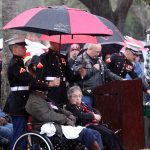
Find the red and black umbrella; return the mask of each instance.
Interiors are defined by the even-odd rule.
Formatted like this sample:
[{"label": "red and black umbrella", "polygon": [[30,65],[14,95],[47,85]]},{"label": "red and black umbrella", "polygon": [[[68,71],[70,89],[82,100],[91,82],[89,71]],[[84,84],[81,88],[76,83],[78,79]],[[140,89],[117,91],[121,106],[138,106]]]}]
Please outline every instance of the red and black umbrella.
[{"label": "red and black umbrella", "polygon": [[112,35],[112,31],[100,21],[97,17],[86,11],[73,8],[70,8],[66,6],[53,6],[49,7],[39,7],[27,10],[22,13],[18,15],[9,22],[3,27],[4,30],[9,29],[14,29],[39,33],[44,34],[50,35],[61,34],[79,34],[100,35]]},{"label": "red and black umbrella", "polygon": [[103,22],[108,28],[112,30],[113,33],[112,36],[99,36],[97,37],[97,41],[100,41],[98,42],[104,45],[105,44],[116,44],[122,42],[124,42],[125,38],[124,40],[124,37],[119,30],[112,22],[105,18],[100,16],[96,16],[99,20]]},{"label": "red and black umbrella", "polygon": [[83,35],[51,35],[53,36],[42,35],[40,38],[40,40],[45,40],[54,42],[63,44],[80,43],[101,43],[103,45],[107,45],[105,46],[106,48],[108,44],[110,48],[110,46],[111,44],[116,45],[118,45],[117,50],[119,46],[119,49],[121,44],[122,46],[122,42],[123,44],[125,39],[124,37],[118,29],[112,22],[105,18],[100,16],[96,16],[100,21],[104,23],[107,27],[111,29],[113,33],[112,36],[97,36],[93,37],[95,36]]}]

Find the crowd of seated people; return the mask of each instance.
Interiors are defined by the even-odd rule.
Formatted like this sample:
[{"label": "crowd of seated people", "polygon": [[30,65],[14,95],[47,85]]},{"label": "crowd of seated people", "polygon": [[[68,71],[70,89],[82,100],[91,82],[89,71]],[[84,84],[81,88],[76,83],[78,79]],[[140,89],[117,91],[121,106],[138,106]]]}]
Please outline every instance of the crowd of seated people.
[{"label": "crowd of seated people", "polygon": [[[75,130],[78,134],[73,138],[78,138],[82,142],[90,149],[122,150],[123,148],[117,136],[111,130],[100,124],[101,117],[100,113],[93,108],[94,99],[93,98],[93,91],[97,86],[102,85],[109,81],[116,80],[123,80],[124,76],[120,75],[110,68],[108,69],[107,65],[103,61],[100,56],[101,50],[102,49],[101,44],[89,44],[88,48],[80,54],[80,44],[71,44],[68,58],[60,53],[60,46],[58,43],[50,42],[50,47],[47,52],[39,56],[30,57],[29,61],[25,66],[22,59],[25,55],[25,38],[15,37],[13,40],[9,41],[9,46],[13,56],[8,70],[9,80],[11,88],[11,94],[10,94],[6,104],[9,105],[4,109],[11,115],[13,124],[15,137],[13,143],[19,136],[27,131],[25,125],[27,125],[26,117],[30,114],[33,118],[33,121],[37,121],[42,123],[40,128],[48,122],[54,122],[57,133],[65,135],[65,129]],[[17,125],[18,123],[22,124],[23,131],[18,131]],[[112,63],[113,60],[113,56],[109,56],[108,64]],[[20,97],[22,97],[24,101],[21,105],[19,102]],[[134,70],[129,65],[126,71]],[[67,105],[67,111],[62,108]],[[135,57],[133,50],[129,49]],[[20,114],[24,116],[24,118],[20,117]],[[79,85],[77,86],[70,87],[73,85]],[[11,111],[7,109],[11,107]],[[17,106],[13,105],[17,103]],[[68,98],[67,95],[67,90],[68,92]],[[11,114],[17,113],[14,115]]]}]

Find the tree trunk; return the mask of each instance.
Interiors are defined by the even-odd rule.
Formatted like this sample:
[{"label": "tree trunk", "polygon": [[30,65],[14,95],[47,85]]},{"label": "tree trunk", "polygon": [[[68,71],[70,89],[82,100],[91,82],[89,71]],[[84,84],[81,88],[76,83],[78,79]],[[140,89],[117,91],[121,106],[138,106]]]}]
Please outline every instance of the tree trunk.
[{"label": "tree trunk", "polygon": [[[12,55],[8,48],[8,45],[4,44],[6,43],[4,42],[3,46],[3,50],[2,65],[2,72],[1,76],[2,74],[1,95],[1,106],[3,107],[8,96],[10,90],[9,88],[9,84],[7,78],[7,70],[8,64]],[[14,1],[6,0],[2,0],[2,11],[3,23],[2,21],[3,26],[11,19],[18,14],[18,5],[20,0],[12,0]],[[15,32],[16,31],[3,31],[3,41],[10,38]]]},{"label": "tree trunk", "polygon": [[113,20],[113,16],[112,12],[113,14],[112,10],[111,5],[109,0],[78,0],[81,2],[89,9],[91,13],[97,15],[102,16],[110,20]]},{"label": "tree trunk", "polygon": [[110,0],[78,0],[81,2],[89,9],[91,13],[104,17],[111,21],[118,27],[121,32],[123,32],[124,26],[128,12],[131,5],[133,1],[134,0],[118,0],[117,7],[115,11],[113,11],[111,5]]},{"label": "tree trunk", "polygon": [[128,12],[133,2],[133,0],[124,0],[126,1],[122,0],[119,0],[117,4],[117,7],[114,13],[114,24],[121,30],[119,31],[123,31],[125,22],[128,14]]}]

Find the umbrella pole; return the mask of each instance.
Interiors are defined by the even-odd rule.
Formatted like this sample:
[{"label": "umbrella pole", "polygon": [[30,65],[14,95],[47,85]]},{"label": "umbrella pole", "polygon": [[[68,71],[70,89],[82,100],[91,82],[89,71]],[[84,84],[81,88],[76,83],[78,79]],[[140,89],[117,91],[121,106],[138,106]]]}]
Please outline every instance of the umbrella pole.
[{"label": "umbrella pole", "polygon": [[59,41],[60,39],[59,46],[59,52],[60,54],[61,46],[61,39],[62,39],[60,34],[60,38]]}]

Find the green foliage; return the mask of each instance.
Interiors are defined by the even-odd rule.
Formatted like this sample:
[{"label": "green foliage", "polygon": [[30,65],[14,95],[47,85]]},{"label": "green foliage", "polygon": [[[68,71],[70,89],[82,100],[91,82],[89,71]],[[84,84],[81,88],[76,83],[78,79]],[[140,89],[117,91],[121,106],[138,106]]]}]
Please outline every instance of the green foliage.
[{"label": "green foliage", "polygon": [[125,25],[124,31],[124,35],[132,36],[133,37],[140,40],[145,40],[146,35],[145,31],[142,26],[138,19],[135,17],[135,15],[129,12],[128,15]]},{"label": "green foliage", "polygon": [[142,3],[150,6],[150,0],[135,0],[136,3],[140,5]]},{"label": "green foliage", "polygon": [[21,12],[28,9],[39,6],[43,6],[45,4],[44,0],[31,0],[29,1],[25,0],[21,0],[21,3],[19,9],[20,7],[20,12]]}]

